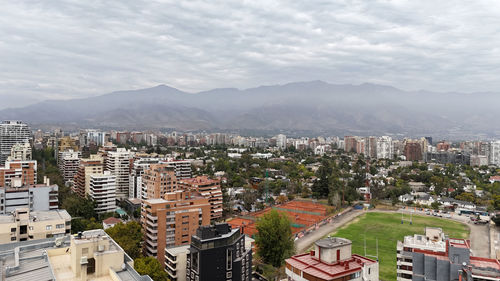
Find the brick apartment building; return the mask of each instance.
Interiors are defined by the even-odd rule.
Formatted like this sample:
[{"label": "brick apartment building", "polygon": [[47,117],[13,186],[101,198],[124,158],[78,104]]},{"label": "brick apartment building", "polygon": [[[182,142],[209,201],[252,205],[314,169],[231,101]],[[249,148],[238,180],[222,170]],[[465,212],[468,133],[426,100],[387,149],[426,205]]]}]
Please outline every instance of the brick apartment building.
[{"label": "brick apartment building", "polygon": [[156,257],[163,265],[165,261],[165,248],[183,245],[188,245],[191,241],[191,236],[194,235],[199,226],[210,225],[210,204],[207,198],[202,197],[199,193],[177,190],[179,191],[169,192],[164,194],[163,198],[152,198],[143,201],[141,213],[141,223],[143,228],[144,240],[144,255]]},{"label": "brick apartment building", "polygon": [[15,160],[13,161],[7,161],[3,167],[0,167],[0,187],[18,187],[36,184],[37,180],[37,160],[21,161]]},{"label": "brick apartment building", "polygon": [[210,203],[211,207],[211,220],[216,220],[222,218],[222,213],[223,195],[221,189],[220,183],[220,179],[212,179],[206,176],[198,176],[198,177],[186,179],[179,180],[179,187],[185,190],[197,191],[204,197],[208,199]]}]

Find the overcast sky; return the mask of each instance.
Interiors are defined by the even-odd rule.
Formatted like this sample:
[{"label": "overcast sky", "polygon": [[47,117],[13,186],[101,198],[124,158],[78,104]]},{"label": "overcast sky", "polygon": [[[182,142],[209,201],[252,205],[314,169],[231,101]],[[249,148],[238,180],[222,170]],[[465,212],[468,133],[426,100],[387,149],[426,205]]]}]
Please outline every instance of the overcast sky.
[{"label": "overcast sky", "polygon": [[194,92],[219,87],[233,87],[244,88],[297,81],[322,80],[333,83],[380,83],[408,90],[426,89],[437,91],[500,91],[500,1],[373,1],[292,0],[288,1],[265,0],[205,1],[81,1],[6,1],[0,1],[0,108],[46,99],[71,98],[102,94],[117,90],[145,88],[163,84]]}]

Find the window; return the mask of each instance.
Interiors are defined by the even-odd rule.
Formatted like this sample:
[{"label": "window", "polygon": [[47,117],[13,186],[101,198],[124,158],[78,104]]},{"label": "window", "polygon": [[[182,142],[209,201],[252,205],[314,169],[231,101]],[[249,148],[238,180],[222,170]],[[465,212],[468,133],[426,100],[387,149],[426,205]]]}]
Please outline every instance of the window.
[{"label": "window", "polygon": [[52,230],[52,225],[47,225],[46,228],[46,230]]},{"label": "window", "polygon": [[16,241],[18,239],[15,237],[11,237],[11,241]]},{"label": "window", "polygon": [[16,228],[11,228],[11,232],[16,232]]},{"label": "window", "polygon": [[233,249],[229,248],[227,250],[226,261],[227,265],[226,263],[226,269],[228,270],[232,270],[232,253]]},{"label": "window", "polygon": [[65,226],[65,224],[57,224],[56,227],[58,229],[64,228]]}]

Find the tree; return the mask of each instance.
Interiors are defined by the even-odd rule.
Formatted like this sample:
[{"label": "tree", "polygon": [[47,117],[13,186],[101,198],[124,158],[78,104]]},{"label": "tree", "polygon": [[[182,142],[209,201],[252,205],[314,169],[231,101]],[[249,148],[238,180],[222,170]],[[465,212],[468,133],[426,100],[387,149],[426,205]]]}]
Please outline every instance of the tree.
[{"label": "tree", "polygon": [[66,209],[72,217],[82,217],[86,219],[89,219],[96,216],[95,208],[97,204],[92,200],[88,198],[82,198],[75,194],[71,194],[65,198],[65,199],[62,203],[62,209]]},{"label": "tree", "polygon": [[134,267],[137,272],[141,275],[149,275],[153,280],[158,281],[167,281],[168,279],[168,274],[164,271],[162,266],[158,260],[156,258],[152,257],[139,257],[141,258],[136,258],[134,261]]},{"label": "tree", "polygon": [[141,227],[139,223],[134,221],[131,221],[125,224],[119,223],[112,227],[107,229],[106,232],[116,241],[131,258],[135,259],[141,256],[141,242],[142,238]]},{"label": "tree", "polygon": [[102,229],[103,227],[101,223],[97,222],[95,218],[89,218],[91,219],[77,218],[73,219],[71,225],[71,232],[74,234],[83,231],[97,229]]},{"label": "tree", "polygon": [[290,257],[294,252],[294,243],[291,230],[291,224],[287,216],[275,210],[273,210],[257,220],[257,233],[255,241],[258,254],[262,258],[264,262],[272,265],[275,267],[281,266],[286,258]]}]

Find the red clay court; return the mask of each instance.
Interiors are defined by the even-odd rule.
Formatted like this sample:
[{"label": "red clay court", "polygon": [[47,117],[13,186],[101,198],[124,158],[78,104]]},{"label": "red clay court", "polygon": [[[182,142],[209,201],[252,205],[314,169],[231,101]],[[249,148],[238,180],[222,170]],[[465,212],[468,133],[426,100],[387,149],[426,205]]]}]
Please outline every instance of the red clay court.
[{"label": "red clay court", "polygon": [[292,233],[295,234],[312,226],[328,217],[328,212],[334,208],[332,207],[317,203],[305,201],[290,201],[283,204],[267,208],[261,211],[255,212],[248,215],[235,218],[229,220],[228,223],[234,228],[238,227],[242,228],[243,233],[252,236],[257,232],[255,224],[256,219],[260,217],[274,209],[281,213],[285,213],[289,218],[292,224]]}]

